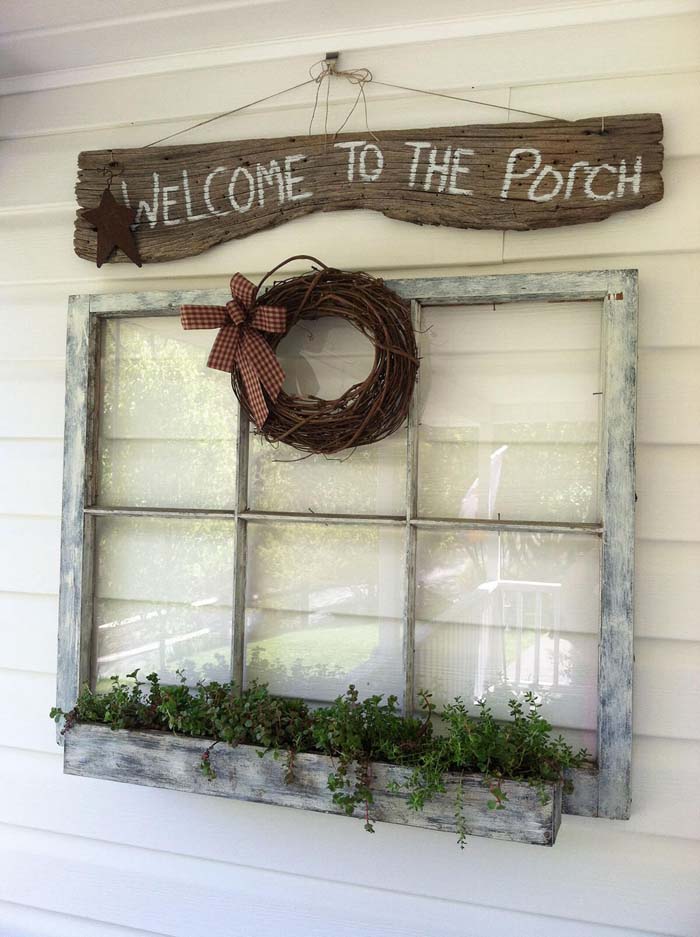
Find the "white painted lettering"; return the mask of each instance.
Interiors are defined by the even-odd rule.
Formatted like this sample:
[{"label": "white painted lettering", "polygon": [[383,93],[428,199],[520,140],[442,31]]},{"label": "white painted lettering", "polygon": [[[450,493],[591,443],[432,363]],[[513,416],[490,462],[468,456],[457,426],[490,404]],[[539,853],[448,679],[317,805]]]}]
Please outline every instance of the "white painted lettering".
[{"label": "white painted lettering", "polygon": [[589,163],[586,161],[577,161],[572,164],[569,170],[564,196],[564,199],[570,199],[575,181],[576,173],[577,169],[582,169],[588,167]]},{"label": "white painted lettering", "polygon": [[304,181],[304,176],[300,175],[294,176],[290,173],[293,163],[307,159],[304,154],[297,154],[297,155],[285,157],[284,164],[284,174],[286,189],[286,196],[289,201],[294,201],[306,199],[312,196],[313,193],[309,191],[297,192],[293,192],[293,186]]},{"label": "white painted lettering", "polygon": [[453,155],[451,168],[447,190],[449,194],[458,195],[472,195],[472,189],[461,188],[456,185],[457,175],[469,173],[469,167],[460,166],[460,157],[465,156],[474,156],[474,150],[465,148],[455,148]]},{"label": "white painted lettering", "polygon": [[121,185],[122,195],[123,201],[126,207],[131,208],[131,204],[129,196],[127,184],[125,180],[121,180]]},{"label": "white painted lettering", "polygon": [[179,191],[180,185],[176,185],[174,186],[168,186],[163,188],[162,208],[163,214],[163,223],[167,226],[172,226],[180,224],[183,218],[173,219],[169,218],[169,209],[177,204],[176,199],[168,197],[170,193]]},{"label": "white painted lettering", "polygon": [[[148,219],[151,229],[156,225],[158,217],[158,206],[160,190],[160,181],[158,172],[153,172],[153,197],[151,205],[144,200],[139,202],[135,223],[136,226],[140,224],[144,212]],[[126,180],[121,180],[121,186],[124,203],[127,207],[131,208]]]},{"label": "white painted lettering", "polygon": [[208,217],[206,213],[198,214],[192,214],[192,201],[187,168],[182,170],[182,185],[185,202],[185,207],[186,217],[188,222],[198,221]]},{"label": "white painted lettering", "polygon": [[203,193],[204,201],[208,211],[212,214],[220,216],[225,216],[229,214],[231,210],[222,211],[215,208],[211,200],[211,194],[210,194],[212,182],[217,174],[228,172],[226,166],[220,166],[208,174],[205,183]]},{"label": "white painted lettering", "polygon": [[267,166],[258,163],[256,169],[258,193],[258,201],[260,206],[264,206],[265,198],[264,188],[265,184],[272,186],[277,185],[278,191],[277,195],[279,204],[283,204],[285,195],[284,178],[279,163],[273,158]]},{"label": "white painted lettering", "polygon": [[[540,151],[534,148],[515,148],[511,152],[507,162],[500,198],[503,199],[507,198],[512,180],[525,178],[538,170],[542,161],[542,157]],[[522,172],[515,172],[516,165],[522,154],[528,154],[534,158],[534,164]]]},{"label": "white painted lettering", "polygon": [[[372,182],[377,180],[383,171],[384,163],[384,157],[382,151],[375,144],[367,144],[363,149],[360,154],[358,170],[360,178],[363,182]],[[375,168],[369,173],[366,167],[366,158],[369,152],[373,152],[375,161]]]},{"label": "white painted lettering", "polygon": [[584,184],[584,190],[587,197],[594,200],[610,200],[616,195],[616,188],[614,185],[606,194],[599,194],[593,191],[593,183],[599,173],[604,170],[615,175],[617,174],[617,169],[609,164],[605,163],[595,167],[591,167],[586,170],[586,178]]},{"label": "white painted lettering", "polygon": [[[548,164],[543,167],[530,187],[528,191],[528,199],[537,202],[546,202],[551,200],[558,195],[564,183],[563,174]],[[553,176],[555,180],[554,187],[550,192],[546,192],[538,195],[537,190],[541,184],[549,175]]]},{"label": "white painted lettering", "polygon": [[[255,179],[249,170],[243,166],[238,166],[233,173],[228,188],[228,199],[235,211],[241,213],[245,213],[251,208],[256,192]],[[235,194],[235,188],[240,174],[244,175],[248,184],[248,201],[244,204],[239,203]]]},{"label": "white painted lettering", "polygon": [[437,148],[431,148],[428,159],[428,166],[426,171],[423,189],[427,191],[431,188],[432,184],[433,175],[438,174],[440,177],[437,190],[439,192],[443,192],[447,184],[452,156],[452,147],[448,146],[445,151],[442,163],[436,163]]},{"label": "white painted lettering", "polygon": [[335,143],[333,148],[344,149],[348,149],[348,159],[347,176],[348,182],[353,182],[354,179],[355,163],[356,158],[355,153],[356,149],[366,144],[366,140],[358,140],[354,141]]},{"label": "white painted lettering", "polygon": [[633,193],[636,195],[640,193],[642,166],[642,156],[638,155],[635,161],[633,175],[627,175],[626,160],[621,160],[618,174],[617,197],[622,197],[625,193],[625,187],[628,183],[631,184]]},{"label": "white painted lettering", "polygon": [[409,175],[409,187],[413,188],[415,184],[416,180],[417,171],[420,159],[421,150],[432,147],[430,142],[406,142],[405,145],[414,148],[414,152]]}]

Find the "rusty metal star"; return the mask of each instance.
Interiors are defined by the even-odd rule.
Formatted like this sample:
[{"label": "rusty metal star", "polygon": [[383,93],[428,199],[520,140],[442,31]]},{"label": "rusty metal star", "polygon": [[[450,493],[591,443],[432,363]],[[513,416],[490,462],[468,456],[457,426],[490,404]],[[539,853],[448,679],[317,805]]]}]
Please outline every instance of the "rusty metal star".
[{"label": "rusty metal star", "polygon": [[97,241],[96,262],[98,269],[106,261],[115,248],[120,248],[132,262],[141,268],[142,264],[137,245],[130,227],[136,220],[137,211],[118,203],[112,194],[110,189],[106,188],[103,192],[99,206],[82,212],[82,217],[97,229]]}]

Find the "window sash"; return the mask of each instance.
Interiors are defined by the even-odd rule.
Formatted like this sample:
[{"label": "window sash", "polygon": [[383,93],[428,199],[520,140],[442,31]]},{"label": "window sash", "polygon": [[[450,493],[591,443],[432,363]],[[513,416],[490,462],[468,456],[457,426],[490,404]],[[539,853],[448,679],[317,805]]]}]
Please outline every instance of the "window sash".
[{"label": "window sash", "polygon": [[96,506],[98,392],[100,323],[102,319],[178,315],[180,304],[222,304],[227,296],[219,291],[78,296],[71,299],[68,320],[66,408],[57,704],[67,710],[74,705],[80,687],[91,678],[94,529],[97,516],[111,515],[230,519],[234,524],[234,586],[231,676],[242,687],[245,656],[246,536],[248,523],[284,522],[402,526],[405,531],[403,633],[404,707],[411,710],[415,693],[416,548],[418,529],[462,529],[539,531],[585,534],[601,538],[601,614],[597,766],[577,772],[575,793],[566,806],[570,812],[611,817],[629,816],[631,744],[632,610],[634,522],[634,450],[636,373],[637,271],[611,271],[401,280],[386,283],[410,302],[413,327],[419,329],[422,306],[548,301],[603,300],[603,402],[601,452],[601,521],[597,524],[448,518],[426,519],[417,517],[418,392],[414,393],[408,416],[406,498],[405,516],[364,516],[255,511],[248,510],[249,424],[241,409],[236,450],[236,506],[234,511]]}]

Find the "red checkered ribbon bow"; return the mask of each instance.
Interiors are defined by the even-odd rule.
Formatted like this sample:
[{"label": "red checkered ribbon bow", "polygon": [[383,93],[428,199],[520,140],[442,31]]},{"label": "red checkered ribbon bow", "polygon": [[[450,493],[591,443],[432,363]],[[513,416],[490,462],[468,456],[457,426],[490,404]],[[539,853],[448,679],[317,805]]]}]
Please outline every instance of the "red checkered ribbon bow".
[{"label": "red checkered ribbon bow", "polygon": [[272,349],[261,333],[283,333],[286,328],[286,311],[284,307],[264,305],[255,306],[257,287],[238,272],[231,278],[232,299],[224,306],[210,306],[182,305],[180,313],[182,326],[185,330],[220,328],[207,361],[208,367],[229,372],[237,369],[241,377],[254,421],[260,429],[268,417],[269,409],[263,393],[263,387],[271,400],[277,400],[285,375]]}]

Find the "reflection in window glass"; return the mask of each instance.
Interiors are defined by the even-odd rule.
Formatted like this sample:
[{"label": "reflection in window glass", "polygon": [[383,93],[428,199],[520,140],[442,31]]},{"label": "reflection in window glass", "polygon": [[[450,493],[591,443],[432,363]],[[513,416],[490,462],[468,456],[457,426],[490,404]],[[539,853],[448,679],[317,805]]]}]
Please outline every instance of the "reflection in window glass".
[{"label": "reflection in window glass", "polygon": [[228,375],[205,366],[215,331],[183,331],[176,317],[106,320],[102,341],[98,503],[103,505],[231,508],[235,503],[235,444],[237,429],[237,406]]},{"label": "reflection in window glass", "polygon": [[[601,309],[596,303],[426,308],[421,343],[418,503],[421,516],[592,522],[599,519],[598,475]],[[505,716],[508,696],[533,688],[545,699],[547,717],[593,751],[595,746],[600,585],[598,539],[573,535],[419,531],[415,686],[434,690],[438,705],[460,694],[467,701],[486,693],[498,716]],[[404,530],[362,525],[248,524],[245,677],[269,683],[272,692],[327,702],[354,683],[362,693],[403,694]],[[98,504],[233,509],[235,502],[236,403],[228,375],[205,367],[214,332],[183,332],[176,317],[106,321],[101,346]],[[114,517],[97,520],[95,620],[95,678],[100,688],[112,674],[156,670],[163,681],[175,680],[180,667],[190,679],[229,679],[233,580],[233,525],[221,521]],[[406,428],[383,442],[328,458],[306,455],[251,434],[248,506],[254,510],[403,516],[405,512]],[[332,399],[367,376],[374,356],[370,342],[346,323],[332,319],[299,324],[279,346],[288,391]]]},{"label": "reflection in window glass", "polygon": [[404,430],[378,443],[358,448],[348,457],[348,452],[328,457],[313,455],[303,458],[303,453],[288,446],[271,444],[256,435],[251,438],[249,490],[252,510],[402,516],[405,512],[406,440]]},{"label": "reflection in window glass", "polygon": [[[404,427],[382,442],[330,456],[307,455],[283,444],[274,446],[255,434],[252,439],[249,487],[251,508],[259,510],[303,512],[401,515],[405,513],[406,431]],[[331,399],[337,398],[353,385],[362,382],[371,370],[375,352],[368,339],[345,321],[338,319],[324,319],[299,323],[280,344],[278,354],[286,375],[285,392]]]},{"label": "reflection in window glass", "polygon": [[597,683],[600,604],[599,579],[600,541],[595,537],[553,534],[469,531],[442,532],[420,531],[418,537],[416,652],[416,687],[432,689],[439,704],[460,696],[467,702],[485,696],[499,718],[507,715],[507,699],[530,689],[543,698],[545,715],[554,725],[582,731],[589,750],[594,750],[597,713]]},{"label": "reflection in window glass", "polygon": [[246,679],[269,683],[271,691],[284,695],[296,695],[325,702],[344,692],[350,682],[355,684],[363,696],[373,693],[394,693],[401,699],[403,684],[402,641],[402,589],[403,531],[355,525],[265,524],[249,524],[248,547],[246,630]]},{"label": "reflection in window glass", "polygon": [[193,520],[122,517],[97,518],[94,615],[95,677],[97,689],[104,690],[111,675],[123,676],[139,667],[142,677],[154,670],[164,683],[177,681],[177,669],[184,670],[190,684],[200,679],[229,679],[230,663],[233,583],[233,523]]},{"label": "reflection in window glass", "polygon": [[442,307],[424,310],[421,341],[419,463],[419,512],[422,516],[592,522],[598,519],[598,450],[599,444],[601,307],[599,303],[517,304],[495,306]]}]

